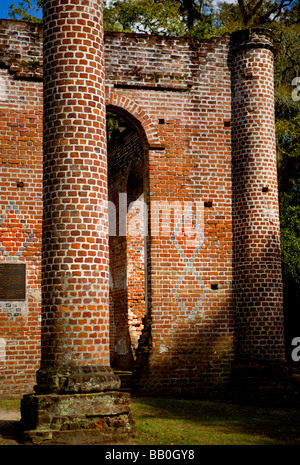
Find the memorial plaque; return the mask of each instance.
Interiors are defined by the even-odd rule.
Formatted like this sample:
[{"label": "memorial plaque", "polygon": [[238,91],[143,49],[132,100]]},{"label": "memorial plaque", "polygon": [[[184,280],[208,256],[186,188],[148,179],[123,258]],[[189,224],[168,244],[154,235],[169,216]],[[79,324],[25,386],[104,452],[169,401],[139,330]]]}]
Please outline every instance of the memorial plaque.
[{"label": "memorial plaque", "polygon": [[0,263],[0,301],[11,300],[11,301],[20,300],[26,300],[26,264],[6,263]]}]

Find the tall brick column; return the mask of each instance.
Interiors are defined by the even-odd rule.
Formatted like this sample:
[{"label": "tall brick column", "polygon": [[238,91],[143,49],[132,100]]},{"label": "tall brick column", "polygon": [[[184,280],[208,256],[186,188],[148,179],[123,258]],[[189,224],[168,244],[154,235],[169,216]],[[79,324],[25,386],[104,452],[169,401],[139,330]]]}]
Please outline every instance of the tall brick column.
[{"label": "tall brick column", "polygon": [[124,439],[131,429],[129,418],[129,395],[118,392],[121,383],[110,367],[109,338],[109,284],[106,126],[105,120],[102,0],[45,0],[44,6],[44,199],[42,266],[42,352],[41,367],[37,374],[36,395],[24,396],[22,407],[22,419],[30,437],[34,441],[89,443]]},{"label": "tall brick column", "polygon": [[232,93],[233,177],[234,194],[233,199],[234,256],[235,323],[236,362],[238,377],[245,378],[247,390],[249,386],[249,378],[258,379],[262,390],[264,382],[268,387],[278,387],[282,378],[282,369],[285,365],[284,327],[280,241],[276,156],[273,79],[273,41],[269,33],[261,28],[239,32],[232,35]]}]

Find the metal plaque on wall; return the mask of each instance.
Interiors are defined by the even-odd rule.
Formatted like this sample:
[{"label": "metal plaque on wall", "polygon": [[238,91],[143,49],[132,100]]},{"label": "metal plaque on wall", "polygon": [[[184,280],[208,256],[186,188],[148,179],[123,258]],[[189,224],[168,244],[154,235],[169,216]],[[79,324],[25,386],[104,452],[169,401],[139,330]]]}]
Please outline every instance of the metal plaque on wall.
[{"label": "metal plaque on wall", "polygon": [[4,301],[9,300],[13,301],[18,300],[26,300],[26,264],[22,263],[0,263],[0,301]]}]

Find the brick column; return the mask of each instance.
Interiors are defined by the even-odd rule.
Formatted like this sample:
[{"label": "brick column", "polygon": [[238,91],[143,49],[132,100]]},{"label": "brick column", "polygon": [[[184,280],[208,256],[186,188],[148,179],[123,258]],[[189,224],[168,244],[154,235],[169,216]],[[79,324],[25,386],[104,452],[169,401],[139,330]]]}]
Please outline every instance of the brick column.
[{"label": "brick column", "polygon": [[[107,183],[106,118],[104,94],[104,73],[102,0],[45,0],[44,5],[44,202],[42,266],[42,354],[41,367],[37,374],[36,399],[38,399],[38,422],[34,424],[27,419],[27,427],[37,430],[29,435],[41,441],[40,427],[56,431],[56,436],[64,441],[77,434],[77,441],[82,443],[82,429],[86,438],[89,430],[91,442],[110,440],[115,428],[124,435],[131,430],[127,417],[129,410],[128,396],[119,393],[120,381],[110,367],[109,334],[109,284]],[[23,401],[24,419],[32,402],[32,397]],[[66,430],[66,421],[72,434],[57,434],[57,430]],[[50,441],[53,431],[45,438]],[[65,417],[59,416],[62,408]]]},{"label": "brick column", "polygon": [[235,320],[236,363],[249,374],[251,369],[264,375],[269,371],[274,374],[285,365],[284,324],[280,244],[280,235],[277,178],[274,107],[273,74],[273,39],[267,31],[260,29],[253,29],[232,34],[232,93],[233,179],[234,192],[233,199]]}]

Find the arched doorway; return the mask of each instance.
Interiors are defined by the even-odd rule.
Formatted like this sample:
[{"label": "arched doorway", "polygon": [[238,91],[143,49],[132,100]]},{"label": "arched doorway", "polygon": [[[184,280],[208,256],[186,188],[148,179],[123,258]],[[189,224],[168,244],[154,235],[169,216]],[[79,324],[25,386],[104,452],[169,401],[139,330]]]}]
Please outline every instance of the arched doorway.
[{"label": "arched doorway", "polygon": [[120,109],[107,107],[108,160],[108,190],[109,208],[110,290],[110,342],[111,366],[116,369],[132,370],[139,341],[143,327],[143,320],[146,310],[146,262],[147,210],[146,190],[147,180],[146,157],[147,153],[146,140],[133,118]]}]

